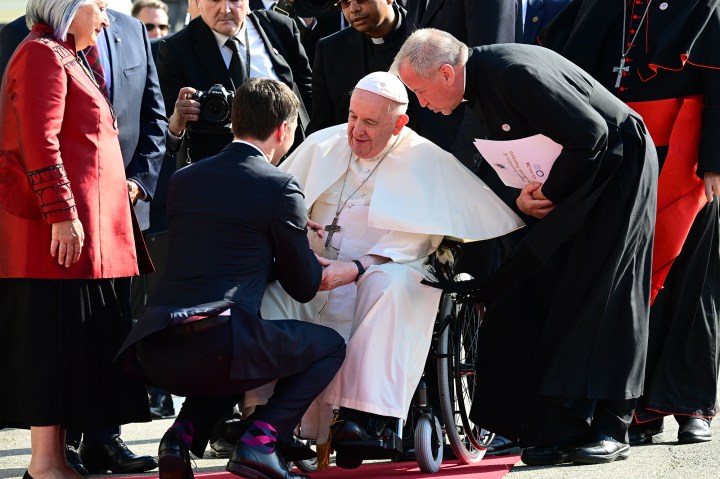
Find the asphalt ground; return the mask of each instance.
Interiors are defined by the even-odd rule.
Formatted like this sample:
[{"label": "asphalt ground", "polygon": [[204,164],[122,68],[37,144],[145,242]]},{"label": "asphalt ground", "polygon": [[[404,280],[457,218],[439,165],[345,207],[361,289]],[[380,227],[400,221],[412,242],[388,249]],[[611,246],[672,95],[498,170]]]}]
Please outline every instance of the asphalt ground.
[{"label": "asphalt ground", "polygon": [[[671,418],[665,418],[665,431],[655,438],[654,444],[632,447],[629,459],[602,465],[568,465],[537,467],[526,466],[521,461],[504,477],[508,479],[636,479],[717,479],[720,475],[720,425],[713,423],[714,440],[706,443],[686,445],[677,444],[677,423]],[[22,478],[30,459],[30,445],[29,430],[10,429],[0,431],[0,479]],[[165,419],[139,424],[123,425],[121,436],[130,449],[137,454],[156,455],[159,441],[165,431],[172,423],[174,419]],[[204,459],[195,459],[194,474],[224,471],[227,459],[216,459],[206,452]],[[175,406],[178,411],[182,402],[182,398],[175,398]],[[157,477],[157,469],[143,475]],[[93,475],[92,477],[112,478],[116,475]]]}]

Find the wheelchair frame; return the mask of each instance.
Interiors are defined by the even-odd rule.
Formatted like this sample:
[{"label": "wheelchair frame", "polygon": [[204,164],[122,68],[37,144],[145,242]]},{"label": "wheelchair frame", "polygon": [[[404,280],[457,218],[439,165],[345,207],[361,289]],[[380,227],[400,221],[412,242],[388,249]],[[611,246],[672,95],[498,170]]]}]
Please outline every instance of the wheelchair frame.
[{"label": "wheelchair frame", "polygon": [[[494,435],[472,423],[468,415],[474,394],[479,393],[476,384],[476,366],[479,355],[477,338],[482,317],[482,306],[476,305],[472,294],[443,291],[435,323],[429,357],[435,359],[437,374],[442,426],[427,397],[427,384],[425,371],[413,398],[408,416],[414,431],[414,442],[416,459],[419,467],[425,473],[439,472],[443,457],[445,437],[458,460],[464,464],[476,463],[483,458]],[[364,459],[392,458],[402,454],[402,439],[403,421],[399,420],[395,431],[386,430],[374,444],[364,444],[362,451],[375,450],[369,457],[347,457],[349,450],[344,451],[344,467],[359,467]],[[432,270],[448,281],[461,281],[472,278],[467,274],[454,275],[454,267],[461,256],[461,243],[445,240],[437,252],[431,256]],[[443,263],[440,257],[444,255],[451,260]]]}]

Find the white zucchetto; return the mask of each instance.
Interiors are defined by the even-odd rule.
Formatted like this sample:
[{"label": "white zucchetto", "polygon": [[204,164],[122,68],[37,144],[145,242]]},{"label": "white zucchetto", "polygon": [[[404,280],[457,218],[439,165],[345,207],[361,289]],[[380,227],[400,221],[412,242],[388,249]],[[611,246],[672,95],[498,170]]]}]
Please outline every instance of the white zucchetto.
[{"label": "white zucchetto", "polygon": [[403,104],[408,104],[408,97],[405,85],[401,81],[397,76],[387,72],[378,71],[369,74],[364,77],[357,83],[356,88],[377,94],[395,102]]}]

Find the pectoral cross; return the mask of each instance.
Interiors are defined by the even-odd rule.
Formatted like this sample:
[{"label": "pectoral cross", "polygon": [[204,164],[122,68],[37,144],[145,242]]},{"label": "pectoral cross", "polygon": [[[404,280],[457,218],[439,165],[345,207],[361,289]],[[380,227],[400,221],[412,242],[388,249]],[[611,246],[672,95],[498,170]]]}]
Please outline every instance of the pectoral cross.
[{"label": "pectoral cross", "polygon": [[620,86],[621,81],[623,72],[628,72],[629,70],[629,66],[625,66],[625,57],[623,56],[620,61],[619,67],[615,67],[613,68],[613,72],[617,72],[617,77],[615,85],[615,88],[619,88]]},{"label": "pectoral cross", "polygon": [[326,248],[330,246],[333,236],[335,232],[340,232],[341,228],[338,224],[338,216],[336,215],[333,220],[331,224],[324,227],[324,230],[328,232],[328,235],[325,242],[325,246]]}]

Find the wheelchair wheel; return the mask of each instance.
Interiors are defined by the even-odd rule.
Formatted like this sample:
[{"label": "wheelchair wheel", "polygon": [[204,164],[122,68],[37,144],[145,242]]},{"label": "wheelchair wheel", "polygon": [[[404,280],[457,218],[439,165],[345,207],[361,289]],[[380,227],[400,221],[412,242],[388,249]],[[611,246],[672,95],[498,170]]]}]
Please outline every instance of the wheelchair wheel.
[{"label": "wheelchair wheel", "polygon": [[417,421],[415,431],[415,436],[414,443],[417,463],[421,471],[425,473],[434,473],[439,472],[443,457],[442,430],[438,419],[430,414],[423,414]]},{"label": "wheelchair wheel", "polygon": [[472,423],[468,416],[474,395],[480,393],[476,387],[476,367],[478,355],[478,338],[480,322],[480,316],[474,304],[456,304],[455,295],[445,293],[440,308],[441,319],[450,316],[450,320],[437,339],[437,359],[440,402],[442,415],[448,440],[458,460],[467,465],[481,460],[493,438],[492,434]]}]

